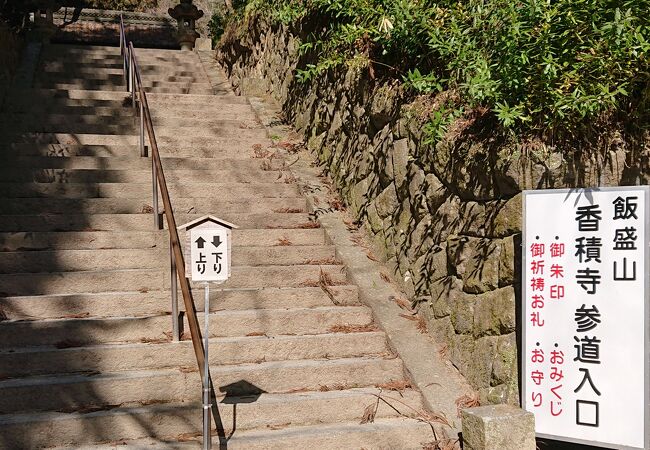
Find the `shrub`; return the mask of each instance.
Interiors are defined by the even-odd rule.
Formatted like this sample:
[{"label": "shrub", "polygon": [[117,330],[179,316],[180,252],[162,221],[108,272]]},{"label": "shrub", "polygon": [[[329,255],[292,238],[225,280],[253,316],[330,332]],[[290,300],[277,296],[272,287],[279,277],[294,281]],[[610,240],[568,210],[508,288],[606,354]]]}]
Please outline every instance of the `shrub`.
[{"label": "shrub", "polygon": [[231,4],[233,9],[229,11],[226,6],[226,2],[220,2],[214,5],[215,10],[207,26],[209,34],[215,47],[224,33],[229,23],[241,19],[247,4],[246,0],[234,0]]},{"label": "shrub", "polygon": [[299,80],[306,81],[335,65],[345,63],[361,56],[367,58],[372,73],[402,78],[408,87],[418,92],[453,89],[461,94],[464,103],[472,108],[486,108],[507,128],[524,128],[542,131],[551,128],[571,132],[586,121],[603,115],[624,111],[628,114],[647,114],[650,85],[650,0],[442,0],[437,2],[426,0],[256,0],[250,5],[279,23],[290,24],[307,17],[319,19],[325,26],[323,31],[309,37],[300,49],[314,56],[311,64],[298,71]]}]

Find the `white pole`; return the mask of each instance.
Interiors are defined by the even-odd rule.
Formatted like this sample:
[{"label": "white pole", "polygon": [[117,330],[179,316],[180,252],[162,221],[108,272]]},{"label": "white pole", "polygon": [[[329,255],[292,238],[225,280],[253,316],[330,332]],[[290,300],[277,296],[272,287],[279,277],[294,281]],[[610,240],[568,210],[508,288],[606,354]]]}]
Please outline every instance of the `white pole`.
[{"label": "white pole", "polygon": [[204,366],[203,389],[203,450],[211,450],[211,429],[210,425],[211,415],[209,371],[209,313],[210,309],[209,300],[209,283],[206,281],[205,286],[204,325]]}]

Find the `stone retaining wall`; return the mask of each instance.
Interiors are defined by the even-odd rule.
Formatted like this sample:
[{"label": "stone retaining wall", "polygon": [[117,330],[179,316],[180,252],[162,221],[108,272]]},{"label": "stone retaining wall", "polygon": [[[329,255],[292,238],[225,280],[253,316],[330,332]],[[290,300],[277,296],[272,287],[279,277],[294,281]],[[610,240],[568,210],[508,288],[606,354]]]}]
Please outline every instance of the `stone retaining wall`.
[{"label": "stone retaining wall", "polygon": [[377,83],[370,79],[366,67],[343,66],[304,84],[295,80],[295,68],[302,68],[310,59],[299,54],[300,39],[315,31],[307,20],[292,27],[271,25],[262,17],[250,17],[239,29],[227,31],[217,55],[236,88],[246,93],[269,92],[280,102],[288,120],[299,130],[333,180],[355,216],[364,223],[400,283],[426,319],[430,332],[446,345],[446,355],[480,393],[481,403],[518,403],[517,360],[519,286],[520,278],[519,262],[522,189],[647,183],[649,139],[631,142],[613,137],[606,150],[586,153],[580,150],[558,152],[546,145],[517,144],[519,140],[504,133],[479,111],[470,112],[455,122],[435,147],[426,144],[423,129],[427,113],[450,92],[431,98],[407,99],[399,85],[393,82]]}]

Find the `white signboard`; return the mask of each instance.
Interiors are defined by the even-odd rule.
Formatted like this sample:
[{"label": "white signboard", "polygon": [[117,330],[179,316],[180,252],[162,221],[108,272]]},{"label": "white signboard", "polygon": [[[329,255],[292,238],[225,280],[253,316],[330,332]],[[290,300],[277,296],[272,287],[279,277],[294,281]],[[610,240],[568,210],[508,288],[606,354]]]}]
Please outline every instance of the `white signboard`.
[{"label": "white signboard", "polygon": [[226,281],[230,275],[228,230],[224,228],[219,229],[213,228],[196,228],[190,230],[190,253],[191,275],[192,281]]},{"label": "white signboard", "polygon": [[522,407],[535,414],[537,434],[542,437],[615,448],[650,449],[650,438],[648,431],[649,378],[648,351],[648,239],[649,187],[529,191],[524,192],[524,225],[522,243],[523,282]]}]

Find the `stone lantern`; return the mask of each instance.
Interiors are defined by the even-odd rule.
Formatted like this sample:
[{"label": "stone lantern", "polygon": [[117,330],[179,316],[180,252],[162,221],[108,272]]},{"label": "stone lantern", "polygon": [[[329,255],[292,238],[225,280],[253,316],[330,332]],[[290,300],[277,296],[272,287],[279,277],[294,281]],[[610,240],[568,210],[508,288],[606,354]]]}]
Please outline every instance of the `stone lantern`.
[{"label": "stone lantern", "polygon": [[177,20],[178,26],[177,34],[176,36],[180,44],[182,50],[192,50],[194,47],[196,39],[200,37],[200,35],[196,30],[196,21],[205,15],[203,11],[199,10],[196,6],[192,4],[192,0],[180,0],[180,4],[168,10],[169,15],[173,18]]}]

